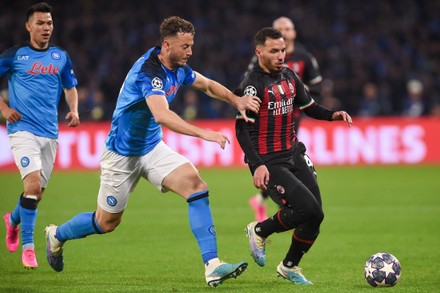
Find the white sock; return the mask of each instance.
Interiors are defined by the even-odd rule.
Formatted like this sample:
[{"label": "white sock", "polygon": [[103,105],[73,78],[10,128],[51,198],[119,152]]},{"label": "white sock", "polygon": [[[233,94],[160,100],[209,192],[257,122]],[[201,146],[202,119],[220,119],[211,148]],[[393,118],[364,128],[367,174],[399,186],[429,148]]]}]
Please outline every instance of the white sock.
[{"label": "white sock", "polygon": [[210,271],[215,268],[219,265],[221,264],[221,262],[219,258],[214,258],[210,260],[205,264],[205,270]]}]

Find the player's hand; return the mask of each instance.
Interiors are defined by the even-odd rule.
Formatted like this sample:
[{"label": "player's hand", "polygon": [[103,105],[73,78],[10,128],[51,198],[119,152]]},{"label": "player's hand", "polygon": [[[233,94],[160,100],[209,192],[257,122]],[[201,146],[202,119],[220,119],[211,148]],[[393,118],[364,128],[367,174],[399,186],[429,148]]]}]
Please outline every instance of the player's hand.
[{"label": "player's hand", "polygon": [[262,165],[256,168],[254,175],[254,186],[259,189],[267,190],[267,186],[269,182],[270,175],[268,170],[266,166],[264,165]]},{"label": "player's hand", "polygon": [[14,109],[7,107],[7,108],[3,110],[2,114],[5,119],[10,123],[12,123],[16,122],[22,118],[20,117],[22,117],[20,113]]},{"label": "player's hand", "polygon": [[222,149],[224,149],[227,142],[228,143],[230,144],[230,141],[227,136],[222,133],[213,131],[207,131],[200,137],[203,139],[209,141],[215,142],[219,144]]},{"label": "player's hand", "polygon": [[256,96],[244,96],[239,99],[238,98],[238,103],[237,108],[242,116],[245,120],[247,123],[249,119],[246,114],[246,110],[249,110],[253,112],[258,113],[260,106],[261,100]]},{"label": "player's hand", "polygon": [[66,120],[70,120],[68,124],[68,127],[75,127],[79,125],[80,123],[79,115],[78,112],[68,112],[65,118]]},{"label": "player's hand", "polygon": [[351,116],[346,112],[344,111],[338,111],[333,113],[332,118],[334,120],[342,120],[347,122],[349,127],[351,127],[353,123]]}]

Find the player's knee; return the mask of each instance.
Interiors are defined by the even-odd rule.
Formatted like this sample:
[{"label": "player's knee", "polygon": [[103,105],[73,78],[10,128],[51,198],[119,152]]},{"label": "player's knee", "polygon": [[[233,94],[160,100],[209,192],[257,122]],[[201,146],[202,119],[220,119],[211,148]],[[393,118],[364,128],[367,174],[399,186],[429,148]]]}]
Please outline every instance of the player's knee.
[{"label": "player's knee", "polygon": [[319,208],[315,213],[314,217],[312,217],[316,220],[314,221],[320,225],[323,222],[324,218],[324,214],[322,208]]},{"label": "player's knee", "polygon": [[318,236],[320,232],[320,226],[324,218],[324,215],[322,209],[318,209],[315,213],[310,219],[304,226],[304,237],[307,237],[307,239],[316,239]]},{"label": "player's knee", "polygon": [[290,230],[291,229],[296,228],[298,224],[298,220],[296,218],[295,220],[295,215],[294,210],[290,208],[285,207],[281,209],[280,208],[279,214],[278,212],[280,222],[281,222],[284,227]]},{"label": "player's knee", "polygon": [[324,218],[324,214],[321,206],[312,201],[309,201],[307,205],[304,205],[303,210],[304,218],[320,224],[323,220]]},{"label": "player's knee", "polygon": [[42,197],[42,195],[41,190],[35,189],[29,188],[31,189],[25,189],[24,194],[23,192],[23,197],[27,198],[31,198],[36,200],[38,204],[39,201],[41,201]]},{"label": "player's knee", "polygon": [[34,178],[28,177],[30,178],[25,178],[24,183],[24,197],[26,197],[26,195],[32,195],[37,197],[37,201],[40,201],[42,197],[42,190],[41,183],[39,179],[40,178]]},{"label": "player's knee", "polygon": [[197,175],[192,178],[191,179],[191,184],[192,184],[191,188],[194,192],[198,192],[208,190],[208,186],[206,182],[203,180]]},{"label": "player's knee", "polygon": [[119,225],[120,221],[118,222],[110,222],[100,223],[99,225],[103,233],[108,233],[114,231],[118,225]]},{"label": "player's knee", "polygon": [[119,217],[114,217],[116,218],[106,219],[98,219],[97,224],[98,222],[99,227],[102,231],[104,233],[108,233],[114,231],[121,221],[121,218]]},{"label": "player's knee", "polygon": [[201,181],[197,183],[197,189],[200,191],[208,190],[208,186],[207,183],[202,180]]}]

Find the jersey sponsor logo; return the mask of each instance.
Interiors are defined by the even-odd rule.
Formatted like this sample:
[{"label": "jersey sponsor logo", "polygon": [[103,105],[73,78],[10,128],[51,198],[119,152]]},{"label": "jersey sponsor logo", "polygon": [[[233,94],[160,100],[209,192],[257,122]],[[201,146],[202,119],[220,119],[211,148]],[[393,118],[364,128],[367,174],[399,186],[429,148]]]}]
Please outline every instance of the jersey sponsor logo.
[{"label": "jersey sponsor logo", "polygon": [[273,95],[269,97],[268,106],[268,110],[271,111],[273,116],[280,115],[288,114],[292,113],[294,108],[293,104],[294,104],[295,89],[290,81],[281,81],[280,83],[274,84],[271,88],[267,88],[267,93]]},{"label": "jersey sponsor logo", "polygon": [[22,166],[23,167],[27,167],[29,165],[30,161],[28,157],[22,157],[20,161],[20,162]]},{"label": "jersey sponsor logo", "polygon": [[268,110],[274,112],[272,113],[274,116],[279,115],[288,114],[293,112],[293,98],[287,98],[289,99],[278,101],[269,101],[268,104]]},{"label": "jersey sponsor logo", "polygon": [[244,90],[244,95],[247,96],[255,96],[257,95],[257,91],[256,88],[250,85],[248,85]]},{"label": "jersey sponsor logo", "polygon": [[107,196],[106,200],[108,205],[113,206],[111,207],[116,206],[117,202],[117,199],[112,195],[108,195],[110,196]]},{"label": "jersey sponsor logo", "polygon": [[56,51],[51,53],[51,57],[56,60],[59,60],[61,58],[61,54],[58,52]]},{"label": "jersey sponsor logo", "polygon": [[162,89],[163,87],[163,83],[161,79],[157,77],[155,77],[151,82],[152,87],[155,89]]},{"label": "jersey sponsor logo", "polygon": [[27,55],[19,55],[18,57],[17,55],[17,60],[21,61],[22,60],[28,60],[29,58],[29,56]]},{"label": "jersey sponsor logo", "polygon": [[44,65],[40,62],[35,62],[30,70],[27,71],[28,74],[36,75],[41,74],[58,74],[59,70],[59,68],[51,63],[47,66]]}]

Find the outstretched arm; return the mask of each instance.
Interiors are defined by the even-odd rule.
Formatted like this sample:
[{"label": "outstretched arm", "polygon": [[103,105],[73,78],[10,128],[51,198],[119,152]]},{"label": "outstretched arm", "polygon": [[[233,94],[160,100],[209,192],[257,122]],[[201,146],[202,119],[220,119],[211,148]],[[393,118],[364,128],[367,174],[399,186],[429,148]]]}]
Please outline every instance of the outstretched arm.
[{"label": "outstretched arm", "polygon": [[261,101],[258,97],[254,96],[246,96],[240,97],[231,92],[231,91],[219,83],[204,76],[196,71],[196,78],[192,86],[198,90],[205,92],[209,96],[216,99],[226,102],[237,108],[245,120],[248,121],[248,118],[246,114],[246,110],[252,111],[256,113],[258,112]]},{"label": "outstretched arm", "polygon": [[347,122],[349,127],[351,127],[353,123],[351,116],[346,112],[344,111],[336,111],[330,110],[316,103],[312,103],[309,107],[301,109],[306,113],[307,116],[317,119],[322,120],[334,121],[339,120],[345,121]]},{"label": "outstretched arm", "polygon": [[174,112],[169,109],[168,103],[165,97],[160,95],[151,95],[145,100],[150,110],[154,117],[156,122],[169,129],[177,133],[201,138],[207,141],[217,142],[224,150],[225,145],[230,142],[226,135],[221,133],[203,129],[188,123],[181,118]]}]

